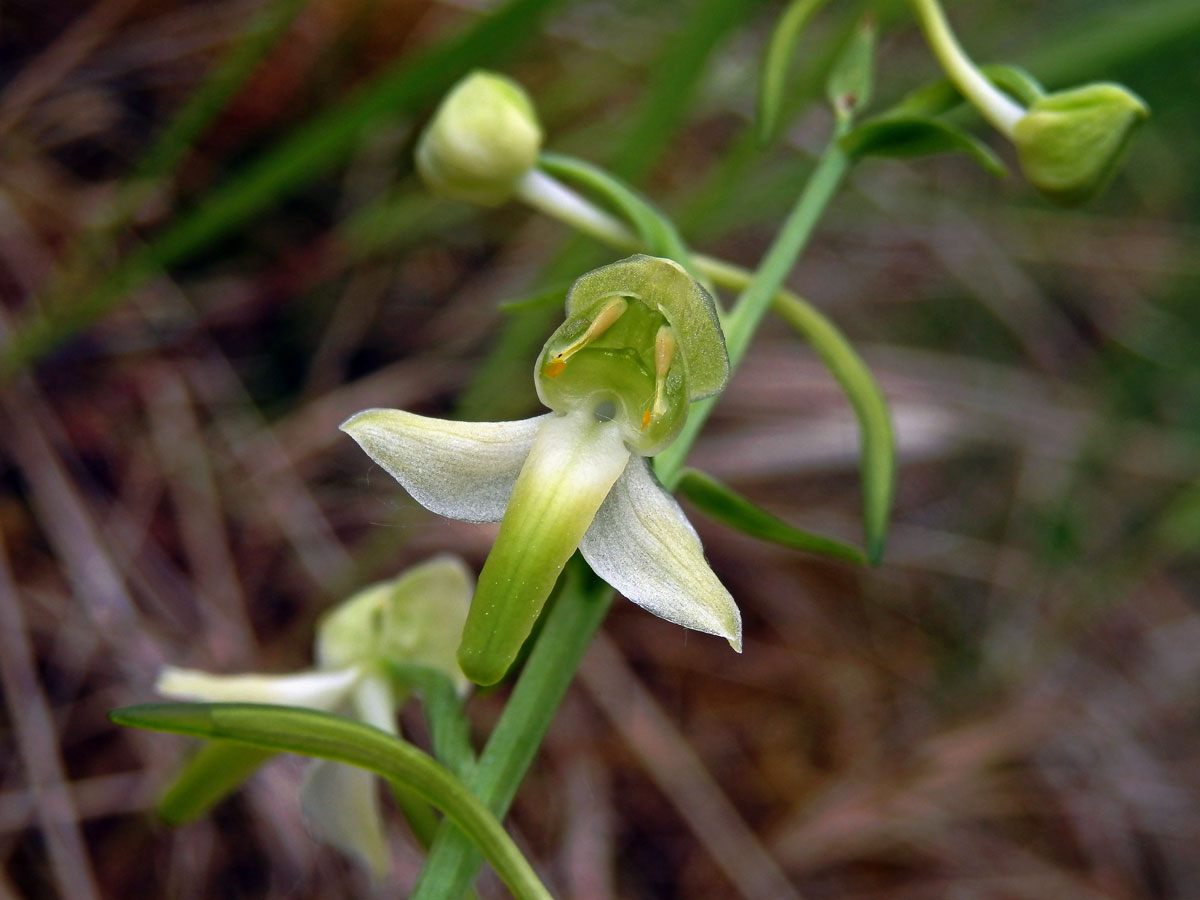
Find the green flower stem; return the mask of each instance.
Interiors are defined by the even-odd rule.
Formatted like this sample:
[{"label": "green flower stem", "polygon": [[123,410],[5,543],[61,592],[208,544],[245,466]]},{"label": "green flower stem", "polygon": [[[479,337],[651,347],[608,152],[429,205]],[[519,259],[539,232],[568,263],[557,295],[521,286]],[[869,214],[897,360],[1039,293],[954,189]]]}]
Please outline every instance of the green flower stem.
[{"label": "green flower stem", "polygon": [[1016,123],[1025,115],[1025,110],[991,83],[965,53],[955,37],[937,0],[909,0],[925,35],[928,43],[950,79],[960,91],[993,126],[1012,140]]},{"label": "green flower stem", "polygon": [[544,171],[535,167],[518,183],[517,196],[531,206],[582,232],[592,235],[604,243],[625,250],[642,250],[640,241],[622,222],[597,207],[575,191]]},{"label": "green flower stem", "polygon": [[[543,618],[540,635],[535,640],[525,667],[482,753],[475,774],[467,782],[478,798],[498,819],[505,815],[528,769],[588,646],[608,611],[613,597],[613,590],[596,578],[577,555],[567,567],[557,598]],[[418,882],[409,900],[452,900],[463,896],[470,886],[483,856],[469,838],[449,821],[444,823],[438,832]]]}]

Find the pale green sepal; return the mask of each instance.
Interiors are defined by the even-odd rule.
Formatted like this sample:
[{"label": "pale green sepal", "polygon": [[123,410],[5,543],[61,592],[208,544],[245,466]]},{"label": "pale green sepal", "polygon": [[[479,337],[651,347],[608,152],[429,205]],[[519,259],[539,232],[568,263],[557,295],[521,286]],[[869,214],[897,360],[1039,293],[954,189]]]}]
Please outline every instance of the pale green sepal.
[{"label": "pale green sepal", "polygon": [[680,354],[683,359],[689,398],[695,400],[718,393],[724,388],[729,376],[729,360],[714,301],[710,294],[677,263],[667,259],[638,254],[588,273],[577,280],[568,294],[566,306],[567,316],[593,316],[613,296],[634,296],[660,312],[675,331]]},{"label": "pale green sepal", "polygon": [[368,455],[393,476],[422,506],[439,515],[468,522],[493,522],[501,519],[519,472],[545,416],[511,422],[487,423],[449,421],[390,409],[372,409],[358,413],[341,425],[341,430],[350,435]]},{"label": "pale green sepal", "polygon": [[315,648],[318,664],[323,668],[340,668],[359,663],[371,663],[382,659],[435,669],[449,677],[460,695],[468,688],[469,682],[458,667],[455,654],[474,588],[474,577],[461,559],[444,553],[407,570],[397,578],[366,587],[325,615],[318,623]]},{"label": "pale green sepal", "polygon": [[163,696],[185,700],[220,702],[266,703],[331,711],[346,699],[361,675],[357,667],[331,671],[309,671],[285,675],[242,674],[238,675],[216,675],[196,670],[167,666],[161,670],[155,689]]},{"label": "pale green sepal", "polygon": [[737,652],[741,652],[742,634],[740,613],[733,599],[706,562],[700,540],[678,503],[660,486],[644,457],[633,458],[599,509],[578,549],[596,574],[630,600],[657,616],[688,628],[725,637]]},{"label": "pale green sepal", "polygon": [[502,679],[527,638],[558,577],[615,481],[626,467],[631,454],[622,439],[620,426],[614,421],[598,421],[589,409],[578,409],[563,415],[552,415],[542,427],[518,479],[495,542],[481,572],[458,652],[459,665],[470,679],[484,686]]},{"label": "pale green sepal", "polygon": [[1143,101],[1124,87],[1109,83],[1098,83],[1042,96],[1031,104],[1027,113],[1015,125],[1013,137],[1022,169],[1029,181],[1047,198],[1064,205],[1075,205],[1086,201],[1100,192],[1106,185],[1119,165],[1134,129],[1150,113]]},{"label": "pale green sepal", "polygon": [[362,861],[377,881],[386,875],[389,863],[385,830],[374,775],[366,770],[327,760],[314,760],[306,770],[300,793],[301,811],[305,822],[316,838],[331,844],[345,854]]},{"label": "pale green sepal", "polygon": [[416,165],[421,178],[434,193],[447,198],[487,206],[501,205],[512,196],[521,177],[535,165],[542,141],[542,133],[533,104],[523,89],[512,80],[494,73],[477,71],[461,80],[445,98],[420,138],[416,151]]}]

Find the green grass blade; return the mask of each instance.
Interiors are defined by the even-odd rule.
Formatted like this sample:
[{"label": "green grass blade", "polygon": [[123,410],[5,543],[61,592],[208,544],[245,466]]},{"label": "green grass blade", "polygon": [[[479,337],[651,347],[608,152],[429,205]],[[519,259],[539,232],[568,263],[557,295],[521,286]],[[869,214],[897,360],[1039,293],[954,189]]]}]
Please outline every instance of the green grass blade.
[{"label": "green grass blade", "polygon": [[793,549],[811,552],[848,562],[862,564],[867,561],[861,550],[844,542],[799,529],[765,510],[712,477],[693,469],[685,469],[677,485],[677,491],[709,517],[741,532],[760,539]]},{"label": "green grass blade", "polygon": [[341,162],[369,130],[404,113],[411,113],[444,92],[463,73],[511,49],[520,39],[535,32],[534,23],[549,8],[563,0],[513,0],[460,36],[416,57],[403,59],[335,108],[312,119],[206,197],[203,204],[181,218],[139,252],[134,253],[95,286],[91,292],[66,305],[50,309],[23,325],[0,356],[0,383],[7,380],[76,333],[93,323],[166,266],[179,262],[234,231],[292,191]]},{"label": "green grass blade", "polygon": [[551,896],[493,814],[448,770],[410,744],[371,726],[326,713],[289,707],[249,704],[154,704],[114,710],[109,717],[117,724],[210,739],[234,741],[274,752],[287,752],[339,762],[362,768],[409,788],[440,810],[469,836],[518,900],[550,900]]}]

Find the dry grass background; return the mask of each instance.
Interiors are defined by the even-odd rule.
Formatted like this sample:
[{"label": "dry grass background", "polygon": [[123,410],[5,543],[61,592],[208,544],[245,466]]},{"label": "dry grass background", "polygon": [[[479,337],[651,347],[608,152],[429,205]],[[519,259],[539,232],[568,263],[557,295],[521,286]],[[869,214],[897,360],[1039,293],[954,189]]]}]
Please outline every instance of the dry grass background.
[{"label": "dry grass background", "polygon": [[[619,602],[589,655],[508,822],[557,896],[576,898],[1030,898],[1179,898],[1200,897],[1200,812],[1195,532],[1200,326],[1197,209],[1194,32],[1121,56],[1112,65],[1157,110],[1126,179],[1096,208],[1063,214],[1035,201],[1017,179],[992,184],[960,160],[863,166],[839,200],[790,282],[831,314],[862,349],[891,399],[901,441],[897,509],[885,564],[865,571],[767,546],[700,522],[710,560],[739,600],[748,626],[743,656]],[[146,699],[163,662],[223,671],[287,671],[307,664],[314,617],[352,589],[446,548],[481,564],[492,533],[427,515],[335,429],[345,416],[372,405],[446,413],[503,326],[496,302],[520,295],[567,239],[560,228],[511,207],[483,214],[429,202],[407,176],[415,116],[378,128],[342,168],[307,183],[243,229],[159,277],[0,396],[0,676],[0,898],[405,896],[420,859],[394,818],[394,880],[374,893],[360,873],[306,836],[295,802],[298,763],[277,760],[207,819],[173,832],[152,821],[154,798],[186,749],[180,740],[111,727],[106,710]],[[0,12],[0,280],[6,332],[19,328],[35,297],[82,238],[102,227],[122,183],[157,131],[260,6],[246,1],[102,0],[96,3],[9,3]],[[314,0],[135,221],[102,249],[125,254],[260,150],[379,70],[473,21],[472,5],[411,0]],[[780,327],[768,328],[727,394],[693,461],[797,523],[854,538],[858,507],[854,421],[820,365]],[[799,116],[787,147],[758,158],[724,190],[716,180],[752,110],[753,65],[776,6],[748,9],[716,52],[646,189],[679,215],[695,243],[753,266],[827,121],[819,110]],[[615,156],[655,60],[693,4],[572,2],[557,10],[512,70],[540,98],[553,144],[599,160]],[[1101,4],[990,3],[960,10],[964,34],[1000,55],[1088,24]],[[887,38],[880,68],[910,86],[933,71],[909,25]],[[504,689],[470,702],[481,737],[498,712]],[[523,381],[503,398],[519,412],[536,402]],[[504,895],[486,876],[481,896]]]}]

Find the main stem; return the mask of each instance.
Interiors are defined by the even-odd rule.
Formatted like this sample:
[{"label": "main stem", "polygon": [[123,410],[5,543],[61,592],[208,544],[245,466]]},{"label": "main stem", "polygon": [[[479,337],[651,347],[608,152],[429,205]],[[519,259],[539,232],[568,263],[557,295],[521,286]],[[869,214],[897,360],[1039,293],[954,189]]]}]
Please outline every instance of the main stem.
[{"label": "main stem", "polygon": [[[598,579],[577,556],[564,575],[564,581],[535,641],[527,663],[482,754],[470,786],[493,814],[502,819],[527,771],[588,646],[610,607],[614,591]],[[839,127],[757,272],[740,295],[727,322],[726,341],[732,370],[743,359],[754,333],[848,170],[849,160],[838,146]],[[467,837],[449,822],[442,822],[410,900],[456,900],[469,889],[482,857]],[[595,209],[588,210],[582,198],[571,197],[566,205],[555,181],[552,203],[544,182],[522,193],[524,199],[546,212],[623,249],[636,248],[638,241],[620,222]],[[694,404],[683,432],[667,451],[655,458],[659,477],[669,489],[679,475],[688,454],[714,404],[712,399]],[[695,264],[718,282],[745,282],[741,275],[719,261],[696,254]]]}]

